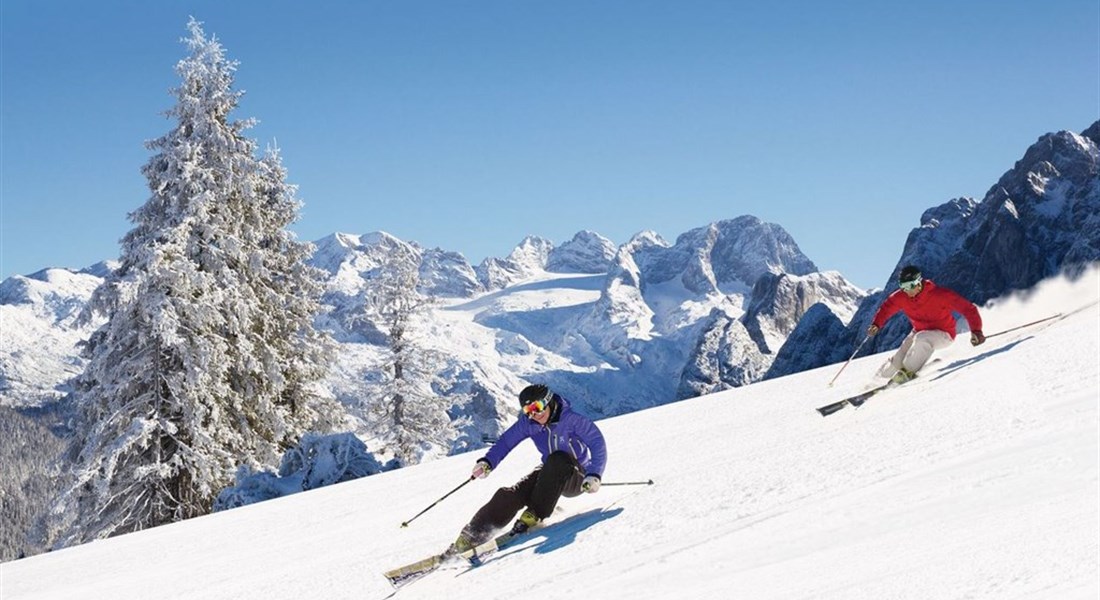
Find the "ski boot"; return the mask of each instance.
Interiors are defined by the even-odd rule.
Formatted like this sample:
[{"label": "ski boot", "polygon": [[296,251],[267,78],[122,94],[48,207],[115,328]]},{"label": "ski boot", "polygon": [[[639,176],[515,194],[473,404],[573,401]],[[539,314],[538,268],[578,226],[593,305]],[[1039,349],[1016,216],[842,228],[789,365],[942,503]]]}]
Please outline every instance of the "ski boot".
[{"label": "ski boot", "polygon": [[459,535],[443,554],[444,557],[448,557],[455,556],[473,549],[487,541],[489,537],[486,533],[478,533],[470,530],[465,527]]},{"label": "ski boot", "polygon": [[541,520],[537,515],[527,508],[515,522],[511,531],[512,535],[518,535],[526,532],[532,527],[538,524]]},{"label": "ski boot", "polygon": [[896,384],[900,385],[912,380],[916,377],[916,373],[903,367],[896,372],[891,378],[891,381]]}]

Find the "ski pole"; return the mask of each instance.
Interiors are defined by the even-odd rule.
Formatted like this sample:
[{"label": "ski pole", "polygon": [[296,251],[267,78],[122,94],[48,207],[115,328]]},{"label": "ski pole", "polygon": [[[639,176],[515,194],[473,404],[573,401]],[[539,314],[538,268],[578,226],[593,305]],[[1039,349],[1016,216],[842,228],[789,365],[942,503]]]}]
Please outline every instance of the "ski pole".
[{"label": "ski pole", "polygon": [[[601,483],[601,487],[606,486],[623,486],[646,485],[653,485],[655,482],[651,479],[644,481],[616,482]],[[579,474],[583,476],[584,474],[582,470],[575,464],[572,468]]]},{"label": "ski pole", "polygon": [[1062,313],[1059,313],[1054,315],[1022,325],[1021,325],[1005,330],[986,336],[987,339],[1001,335],[1024,328],[1061,317]]},{"label": "ski pole", "polygon": [[843,371],[854,358],[859,351],[863,346],[870,338],[871,336],[867,335],[863,340],[856,348],[845,364],[842,367],[829,383],[828,386],[831,387],[836,380]]},{"label": "ski pole", "polygon": [[401,527],[404,528],[408,526],[411,522],[429,510],[460,489],[467,484],[474,480],[473,475],[455,488],[418,513],[418,514],[406,521],[401,523]]}]

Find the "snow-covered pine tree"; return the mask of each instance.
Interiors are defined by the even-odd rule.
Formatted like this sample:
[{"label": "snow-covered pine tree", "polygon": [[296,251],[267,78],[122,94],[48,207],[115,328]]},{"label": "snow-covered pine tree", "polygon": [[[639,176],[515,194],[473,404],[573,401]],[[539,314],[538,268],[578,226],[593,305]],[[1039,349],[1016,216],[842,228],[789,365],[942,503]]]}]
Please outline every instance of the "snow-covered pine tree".
[{"label": "snow-covered pine tree", "polygon": [[312,244],[297,242],[287,227],[296,221],[301,204],[296,198],[296,187],[286,183],[287,174],[277,149],[270,149],[259,162],[255,201],[242,202],[241,209],[245,217],[240,223],[239,234],[248,258],[247,285],[259,312],[252,315],[250,334],[261,342],[252,346],[262,351],[242,358],[257,368],[248,375],[254,383],[257,394],[246,392],[246,396],[278,399],[273,401],[289,418],[288,429],[295,433],[281,443],[296,445],[301,434],[308,429],[328,431],[343,423],[345,410],[333,401],[321,384],[335,355],[335,347],[327,334],[314,328],[315,317],[323,310],[320,301],[324,291],[324,272],[306,263],[314,249]]},{"label": "snow-covered pine tree", "polygon": [[322,430],[341,410],[314,388],[324,373],[330,345],[311,325],[322,292],[314,271],[303,264],[310,247],[295,242],[285,226],[296,219],[299,205],[276,153],[258,161],[255,142],[243,136],[251,120],[228,120],[242,93],[231,89],[236,63],[226,59],[222,46],[192,19],[188,24],[190,55],[176,65],[183,84],[174,91],[178,102],[168,113],[177,123],[168,134],[148,144],[155,154],[143,168],[152,195],[130,218],[136,226],[122,239],[121,265],[96,292],[91,304],[109,319],[88,341],[88,368],[76,383],[75,401],[81,413],[68,457],[76,466],[68,487],[52,508],[40,532],[49,545],[60,547],[206,514],[219,490],[231,484],[237,465],[270,466],[312,426]]},{"label": "snow-covered pine tree", "polygon": [[419,261],[414,249],[400,243],[387,252],[366,293],[365,314],[386,336],[387,342],[380,367],[382,378],[377,399],[369,404],[370,413],[378,420],[398,462],[403,466],[419,463],[424,455],[433,445],[448,448],[456,433],[447,413],[448,404],[432,389],[441,361],[436,353],[428,348],[419,337],[426,312],[432,300],[419,292]]}]

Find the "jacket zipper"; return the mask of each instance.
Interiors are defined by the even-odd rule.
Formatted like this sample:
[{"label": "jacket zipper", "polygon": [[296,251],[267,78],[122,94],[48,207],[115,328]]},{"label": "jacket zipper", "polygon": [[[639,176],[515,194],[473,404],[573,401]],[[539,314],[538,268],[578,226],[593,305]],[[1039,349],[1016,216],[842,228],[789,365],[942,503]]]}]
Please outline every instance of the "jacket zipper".
[{"label": "jacket zipper", "polygon": [[[546,430],[548,436],[547,445],[549,449],[549,453],[553,453],[557,449],[554,444],[554,435],[549,423],[543,426]],[[581,463],[571,443],[567,443],[569,454],[574,458],[574,462]]]}]

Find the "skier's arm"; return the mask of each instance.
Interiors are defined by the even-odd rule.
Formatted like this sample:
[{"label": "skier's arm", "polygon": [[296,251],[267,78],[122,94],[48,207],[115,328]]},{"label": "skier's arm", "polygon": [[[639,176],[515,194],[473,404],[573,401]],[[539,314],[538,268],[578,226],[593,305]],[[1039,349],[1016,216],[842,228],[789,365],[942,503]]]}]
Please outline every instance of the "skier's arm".
[{"label": "skier's arm", "polygon": [[481,460],[488,462],[491,468],[496,468],[505,457],[524,439],[528,436],[525,425],[523,418],[508,428],[492,446]]},{"label": "skier's arm", "polygon": [[899,311],[901,307],[897,299],[897,294],[900,293],[896,291],[890,295],[875,314],[872,323],[877,329],[881,329],[890,318]]},{"label": "skier's arm", "polygon": [[578,425],[577,431],[578,435],[588,448],[591,454],[591,460],[589,464],[585,475],[595,475],[602,478],[602,475],[606,466],[607,455],[606,444],[602,433],[592,420],[584,418]]},{"label": "skier's arm", "polygon": [[962,315],[967,321],[970,331],[975,332],[981,332],[983,327],[982,320],[976,305],[952,290],[945,288],[938,288],[944,292],[952,309]]}]

